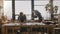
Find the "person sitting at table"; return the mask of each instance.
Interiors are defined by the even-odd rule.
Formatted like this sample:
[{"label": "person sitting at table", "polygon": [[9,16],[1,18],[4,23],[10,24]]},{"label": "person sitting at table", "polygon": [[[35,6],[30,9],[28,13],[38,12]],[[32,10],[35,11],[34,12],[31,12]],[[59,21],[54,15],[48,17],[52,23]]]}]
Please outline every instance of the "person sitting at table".
[{"label": "person sitting at table", "polygon": [[19,22],[26,22],[26,15],[24,14],[22,13],[24,12],[20,12],[20,15],[18,17]]}]

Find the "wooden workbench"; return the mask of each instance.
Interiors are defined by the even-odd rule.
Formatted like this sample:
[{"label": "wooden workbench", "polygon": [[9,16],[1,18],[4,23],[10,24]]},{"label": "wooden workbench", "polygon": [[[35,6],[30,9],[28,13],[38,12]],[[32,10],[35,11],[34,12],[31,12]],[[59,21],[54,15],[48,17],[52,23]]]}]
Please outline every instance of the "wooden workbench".
[{"label": "wooden workbench", "polygon": [[[36,34],[37,33],[32,31],[33,30],[33,28],[41,28],[40,30],[42,29],[42,32],[39,32],[39,34],[42,34],[44,30],[43,30],[43,28],[47,29],[47,30],[45,30],[47,33],[48,34],[51,33],[54,34],[54,29],[53,29],[55,26],[54,25],[47,25],[42,23],[23,23],[21,24],[21,23],[9,23],[9,24],[4,24],[2,28],[2,34],[15,34],[18,30],[21,30],[21,27],[26,27],[28,29],[28,32],[27,32],[28,34],[33,34],[34,33]],[[22,33],[22,34],[24,34]],[[26,33],[25,34],[26,34]],[[38,33],[37,34],[38,34]]]}]

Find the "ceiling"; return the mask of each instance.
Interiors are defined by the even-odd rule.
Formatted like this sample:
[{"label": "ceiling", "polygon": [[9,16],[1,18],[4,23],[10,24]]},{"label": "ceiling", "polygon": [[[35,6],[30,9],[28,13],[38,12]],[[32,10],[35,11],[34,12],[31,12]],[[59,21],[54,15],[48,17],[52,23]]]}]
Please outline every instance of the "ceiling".
[{"label": "ceiling", "polygon": [[[32,1],[30,0],[15,0],[18,1]],[[48,0],[34,0],[37,1],[50,1]],[[4,0],[7,1],[13,1],[11,0]],[[60,1],[60,0],[53,0],[56,1]]]}]

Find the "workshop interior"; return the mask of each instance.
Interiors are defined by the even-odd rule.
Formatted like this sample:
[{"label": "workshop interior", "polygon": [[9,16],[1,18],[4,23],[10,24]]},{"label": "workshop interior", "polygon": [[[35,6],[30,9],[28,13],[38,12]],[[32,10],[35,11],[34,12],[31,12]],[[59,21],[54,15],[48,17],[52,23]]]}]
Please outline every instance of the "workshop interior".
[{"label": "workshop interior", "polygon": [[60,0],[0,0],[0,34],[60,34]]}]

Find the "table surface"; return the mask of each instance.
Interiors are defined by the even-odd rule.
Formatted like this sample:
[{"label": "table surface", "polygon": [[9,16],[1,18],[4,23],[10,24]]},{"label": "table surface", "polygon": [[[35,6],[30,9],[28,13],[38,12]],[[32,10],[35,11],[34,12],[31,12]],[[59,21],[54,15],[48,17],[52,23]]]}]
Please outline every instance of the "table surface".
[{"label": "table surface", "polygon": [[11,23],[3,24],[3,26],[12,26],[23,25],[45,25],[45,24],[41,22],[42,23]]},{"label": "table surface", "polygon": [[[29,23],[8,23],[1,25],[4,26],[14,26],[25,25],[29,25],[27,26],[34,25],[47,25],[43,23],[41,22],[42,23],[37,22],[33,23],[31,22]],[[49,24],[52,25],[54,24]],[[56,25],[58,25],[57,23]]]}]

